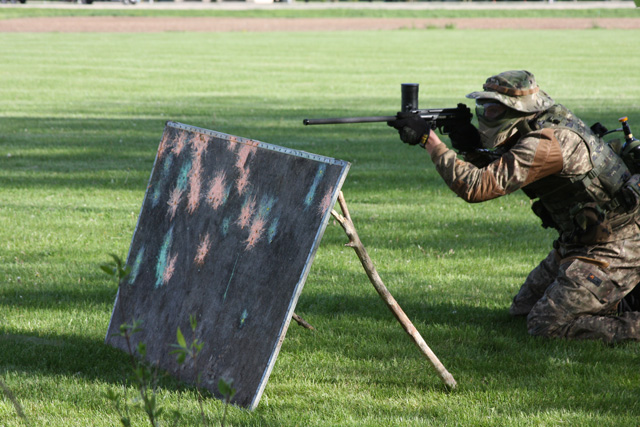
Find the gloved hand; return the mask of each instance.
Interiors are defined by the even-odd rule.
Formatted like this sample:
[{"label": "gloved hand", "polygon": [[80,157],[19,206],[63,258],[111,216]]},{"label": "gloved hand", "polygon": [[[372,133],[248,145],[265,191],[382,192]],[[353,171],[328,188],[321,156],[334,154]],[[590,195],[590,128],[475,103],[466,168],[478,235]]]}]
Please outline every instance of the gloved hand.
[{"label": "gloved hand", "polygon": [[409,112],[405,113],[398,113],[395,120],[386,122],[388,126],[393,127],[399,131],[400,138],[403,142],[411,145],[415,145],[419,144],[424,136],[429,134],[429,133],[432,128],[432,124],[422,119],[418,113],[412,113]]},{"label": "gloved hand", "polygon": [[482,147],[480,135],[476,127],[468,121],[461,121],[456,123],[443,126],[442,132],[448,135],[455,150],[462,153],[472,152]]}]

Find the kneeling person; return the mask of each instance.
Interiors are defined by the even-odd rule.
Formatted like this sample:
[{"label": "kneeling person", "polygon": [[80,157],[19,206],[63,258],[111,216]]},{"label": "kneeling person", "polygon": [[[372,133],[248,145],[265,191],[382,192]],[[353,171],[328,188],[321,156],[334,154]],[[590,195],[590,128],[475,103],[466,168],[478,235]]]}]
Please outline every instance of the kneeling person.
[{"label": "kneeling person", "polygon": [[629,307],[625,300],[640,281],[640,216],[638,206],[640,176],[631,174],[621,157],[568,109],[557,103],[539,88],[533,75],[523,70],[504,72],[487,79],[482,91],[470,93],[467,97],[476,100],[477,129],[468,121],[448,130],[454,148],[464,155],[464,161],[459,160],[456,152],[448,148],[419,116],[408,114],[388,123],[398,130],[403,142],[422,146],[429,154],[438,172],[450,189],[467,202],[482,202],[522,189],[534,202],[531,209],[543,220],[543,226],[556,228],[558,236],[549,255],[529,274],[510,307],[513,316],[527,316],[528,332],[533,335],[579,339],[600,339],[610,343],[628,340],[640,340],[640,313]]}]

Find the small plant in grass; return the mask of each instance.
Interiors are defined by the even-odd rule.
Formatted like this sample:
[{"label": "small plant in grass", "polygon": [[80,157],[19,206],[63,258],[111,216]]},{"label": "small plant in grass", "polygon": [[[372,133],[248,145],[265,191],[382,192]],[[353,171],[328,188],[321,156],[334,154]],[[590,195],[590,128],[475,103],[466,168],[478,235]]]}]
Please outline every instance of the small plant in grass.
[{"label": "small plant in grass", "polygon": [[[133,376],[133,380],[139,392],[139,396],[133,403],[139,403],[146,414],[150,424],[155,427],[159,426],[159,418],[164,409],[157,404],[157,389],[158,369],[138,360],[135,356],[131,344],[131,337],[142,329],[140,328],[141,322],[135,321],[131,324],[125,324],[121,325],[119,335],[124,337],[127,345]],[[123,426],[128,427],[132,426],[129,414],[129,406],[126,401],[126,391],[122,396],[110,389],[106,394],[107,399],[113,403]],[[139,342],[136,349],[142,360],[146,357],[146,344]],[[121,407],[121,401],[125,402]]]},{"label": "small plant in grass", "polygon": [[[119,335],[125,339],[130,360],[134,380],[140,396],[135,402],[139,402],[144,410],[151,425],[155,427],[159,426],[159,417],[163,410],[157,403],[156,394],[156,388],[158,373],[158,369],[152,367],[136,358],[133,350],[131,338],[135,334],[141,331],[141,322],[134,319],[131,324],[123,323],[120,327]],[[129,406],[124,395],[122,396],[110,389],[105,395],[114,405],[119,415],[122,426],[131,427],[131,420],[129,414]],[[117,255],[110,254],[114,262],[103,264],[100,267],[103,271],[115,279],[119,285],[128,275],[130,270]],[[139,342],[136,349],[143,361],[146,355],[146,343]],[[125,402],[121,407],[121,401]]]},{"label": "small plant in grass", "polygon": [[[141,322],[136,319],[130,324],[125,323],[120,326],[119,335],[125,339],[136,386],[137,386],[140,396],[137,400],[142,406],[151,425],[155,427],[159,426],[159,417],[163,410],[157,403],[156,396],[156,386],[158,369],[141,362],[136,358],[133,350],[131,337],[141,331]],[[196,316],[190,315],[190,325],[193,336],[192,341],[188,344],[179,326],[176,333],[177,343],[172,345],[174,349],[169,354],[175,354],[179,364],[184,364],[188,358],[193,359],[193,368],[196,375],[196,390],[203,426],[208,426],[203,405],[203,399],[200,386],[202,377],[198,367],[198,357],[205,343],[195,337],[197,326]],[[121,395],[110,389],[106,394],[107,399],[112,402],[120,418],[121,424],[125,427],[131,427],[129,406],[126,401],[126,393]],[[130,268],[124,264],[118,256],[110,254],[114,262],[103,264],[99,267],[120,284],[129,274]],[[218,382],[218,389],[223,396],[224,410],[221,425],[224,427],[228,407],[237,390],[233,386],[233,380],[227,380],[223,378]],[[136,349],[143,361],[146,355],[146,344],[139,342]]]},{"label": "small plant in grass", "polygon": [[218,383],[218,388],[219,392],[223,395],[224,409],[223,416],[221,422],[221,426],[224,427],[227,413],[227,410],[231,400],[234,396],[237,390],[233,386],[233,379],[226,380],[228,379],[221,378]]},{"label": "small plant in grass", "polygon": [[118,286],[123,279],[129,275],[130,271],[130,267],[126,265],[122,262],[121,258],[114,254],[110,254],[114,262],[105,263],[100,265],[101,270],[102,270],[108,275],[112,277],[117,282]]},{"label": "small plant in grass", "polygon": [[[187,358],[193,359],[193,368],[196,375],[196,389],[203,425],[207,427],[207,423],[203,407],[203,400],[200,387],[202,377],[198,367],[198,356],[205,343],[195,338],[195,333],[197,326],[197,318],[191,314],[190,319],[190,325],[194,338],[188,345],[184,336],[179,326],[177,329],[177,344],[172,345],[175,349],[170,353],[176,355],[177,361],[181,365],[185,363]],[[234,397],[236,390],[233,386],[233,379],[229,380],[221,378],[218,383],[218,391],[223,395],[224,411],[220,426],[224,427],[228,407],[232,398]]]},{"label": "small plant in grass", "polygon": [[176,349],[170,352],[176,355],[177,361],[181,365],[185,363],[187,356],[193,360],[193,368],[196,375],[196,389],[203,425],[207,425],[206,419],[203,408],[202,395],[200,391],[201,374],[198,369],[198,356],[204,345],[204,343],[196,338],[195,337],[195,333],[197,326],[197,320],[195,316],[191,315],[190,318],[190,325],[194,337],[191,343],[187,345],[186,340],[179,326],[177,329],[177,344],[171,345]]}]

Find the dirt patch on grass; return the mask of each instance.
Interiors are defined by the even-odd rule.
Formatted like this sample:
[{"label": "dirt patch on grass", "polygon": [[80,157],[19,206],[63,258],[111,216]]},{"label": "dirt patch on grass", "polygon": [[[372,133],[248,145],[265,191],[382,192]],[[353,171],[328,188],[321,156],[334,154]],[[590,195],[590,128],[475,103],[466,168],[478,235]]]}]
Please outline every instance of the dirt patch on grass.
[{"label": "dirt patch on grass", "polygon": [[28,18],[0,20],[0,32],[126,32],[130,33],[180,31],[209,32],[227,32],[232,31],[249,32],[290,31],[347,31],[445,28],[460,29],[591,29],[595,28],[612,29],[640,29],[640,19],[634,18],[471,18],[445,18],[423,19],[400,18],[208,18],[191,17],[187,18],[127,17],[60,17],[56,18]]}]

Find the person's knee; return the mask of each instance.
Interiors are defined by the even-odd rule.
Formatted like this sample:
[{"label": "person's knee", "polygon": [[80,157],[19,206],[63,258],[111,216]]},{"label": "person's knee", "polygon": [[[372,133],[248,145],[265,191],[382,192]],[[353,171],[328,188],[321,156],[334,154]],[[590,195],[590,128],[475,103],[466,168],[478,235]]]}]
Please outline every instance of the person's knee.
[{"label": "person's knee", "polygon": [[563,336],[563,325],[556,322],[541,321],[538,318],[529,316],[527,320],[527,330],[530,335],[535,336],[550,337],[550,338]]},{"label": "person's knee", "polygon": [[527,317],[527,329],[529,334],[534,336],[555,337],[562,337],[564,332],[570,321],[566,313],[563,312],[562,308],[557,306],[553,301],[544,297],[532,308]]}]

